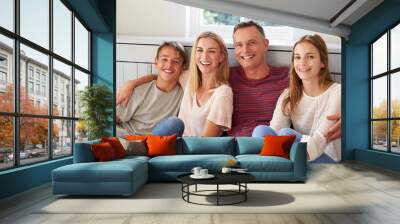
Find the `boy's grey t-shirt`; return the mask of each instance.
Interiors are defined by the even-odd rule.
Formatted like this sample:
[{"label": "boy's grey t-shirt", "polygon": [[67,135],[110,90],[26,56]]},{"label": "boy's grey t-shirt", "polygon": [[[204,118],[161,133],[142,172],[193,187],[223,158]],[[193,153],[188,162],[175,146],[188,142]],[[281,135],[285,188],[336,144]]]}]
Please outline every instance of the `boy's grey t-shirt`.
[{"label": "boy's grey t-shirt", "polygon": [[117,128],[117,135],[121,136],[125,134],[138,135],[143,135],[151,133],[155,125],[163,119],[172,116],[177,116],[183,94],[183,90],[179,84],[172,90],[168,92],[161,91],[156,85],[156,79],[154,81],[144,84],[136,88],[127,106],[125,107],[117,106],[116,112],[122,123]]}]

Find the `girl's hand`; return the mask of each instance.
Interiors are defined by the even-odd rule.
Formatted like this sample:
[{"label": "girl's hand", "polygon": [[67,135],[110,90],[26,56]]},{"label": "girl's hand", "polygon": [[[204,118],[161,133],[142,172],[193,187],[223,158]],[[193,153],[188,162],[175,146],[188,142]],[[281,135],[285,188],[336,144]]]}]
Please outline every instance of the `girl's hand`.
[{"label": "girl's hand", "polygon": [[329,142],[335,140],[341,137],[341,115],[338,111],[338,113],[331,115],[327,116],[327,119],[330,120],[335,121],[335,125],[334,123],[330,128],[328,128],[326,133],[324,133],[328,143]]}]

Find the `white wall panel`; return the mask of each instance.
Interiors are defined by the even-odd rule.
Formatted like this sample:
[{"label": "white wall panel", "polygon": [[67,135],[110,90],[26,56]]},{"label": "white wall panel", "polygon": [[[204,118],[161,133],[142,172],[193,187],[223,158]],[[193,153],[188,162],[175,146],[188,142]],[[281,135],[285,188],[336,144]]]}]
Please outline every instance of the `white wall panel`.
[{"label": "white wall panel", "polygon": [[[123,78],[123,80],[128,80],[139,76],[156,72],[155,66],[148,63],[153,63],[156,52],[158,46],[152,45],[142,45],[134,44],[136,45],[124,44],[117,44],[117,61],[122,62],[130,62],[128,63],[123,63],[123,76],[120,75],[117,68],[117,85],[118,83],[118,79]],[[282,50],[272,47],[268,54],[268,61],[271,65],[278,66],[290,66],[291,56],[291,51],[286,49]],[[336,52],[329,54],[330,70],[333,73],[337,74],[334,80],[340,81],[341,79],[340,72],[341,74],[341,54]],[[234,49],[230,48],[228,50],[229,58],[229,62],[231,65],[235,65],[239,64],[235,61]],[[191,47],[186,47],[187,57],[190,58]]]}]

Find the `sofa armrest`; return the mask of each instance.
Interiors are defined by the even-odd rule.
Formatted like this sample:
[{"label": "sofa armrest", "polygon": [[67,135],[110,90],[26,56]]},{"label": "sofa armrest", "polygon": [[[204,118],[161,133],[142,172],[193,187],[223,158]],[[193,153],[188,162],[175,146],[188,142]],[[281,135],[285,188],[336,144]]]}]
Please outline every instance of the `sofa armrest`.
[{"label": "sofa armrest", "polygon": [[290,153],[290,159],[293,163],[293,177],[295,181],[304,181],[306,180],[307,160],[307,152],[306,154],[307,144],[305,143],[300,142],[298,143],[294,143],[291,148]]},{"label": "sofa armrest", "polygon": [[78,163],[95,162],[96,160],[91,150],[91,145],[94,144],[100,143],[100,140],[96,140],[92,141],[84,142],[80,143],[76,143],[74,144],[73,163]]}]

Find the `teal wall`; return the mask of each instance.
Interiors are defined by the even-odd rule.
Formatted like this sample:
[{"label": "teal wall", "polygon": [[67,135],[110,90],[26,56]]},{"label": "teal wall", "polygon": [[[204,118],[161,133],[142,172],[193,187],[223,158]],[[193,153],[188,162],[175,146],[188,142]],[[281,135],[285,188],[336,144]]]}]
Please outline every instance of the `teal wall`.
[{"label": "teal wall", "polygon": [[344,146],[343,144],[344,159],[353,159],[392,170],[399,170],[400,163],[399,156],[383,154],[379,152],[369,150],[370,133],[369,112],[370,99],[369,92],[369,44],[389,28],[400,21],[400,0],[386,0],[376,8],[357,22],[351,28],[351,34],[348,40],[346,40],[342,49],[344,60],[344,64],[342,68],[344,76],[344,106],[343,110],[344,118]]},{"label": "teal wall", "polygon": [[[115,52],[116,10],[116,0],[66,0],[79,15],[79,16],[88,27],[92,33],[91,42],[92,45],[91,58],[92,83],[104,83],[110,88],[115,96]],[[0,172],[0,199],[16,194],[47,183],[51,181],[51,171],[56,168],[62,166],[72,163],[72,157],[50,161],[38,164],[30,165]],[[114,131],[115,127],[110,127],[110,132]]]}]

